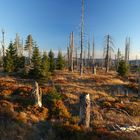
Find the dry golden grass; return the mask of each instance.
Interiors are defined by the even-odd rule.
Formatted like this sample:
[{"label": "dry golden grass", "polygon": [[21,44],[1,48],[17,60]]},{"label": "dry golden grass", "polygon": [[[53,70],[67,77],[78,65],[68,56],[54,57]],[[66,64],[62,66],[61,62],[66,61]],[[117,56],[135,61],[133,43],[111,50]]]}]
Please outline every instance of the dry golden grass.
[{"label": "dry golden grass", "polygon": [[[46,122],[44,121],[49,121],[49,115],[50,111],[57,113],[54,118],[61,120],[61,126],[63,123],[63,127],[57,126],[58,132],[62,133],[66,131],[76,135],[76,132],[83,131],[81,127],[77,126],[79,119],[79,97],[81,93],[89,93],[91,98],[92,105],[91,106],[91,127],[99,133],[99,135],[110,132],[108,132],[112,125],[117,124],[121,125],[128,124],[133,124],[130,119],[134,121],[136,124],[140,124],[140,116],[139,112],[140,100],[136,98],[131,97],[127,98],[122,95],[117,95],[114,97],[110,95],[110,90],[113,86],[117,86],[121,85],[132,88],[138,88],[135,82],[133,86],[130,82],[125,82],[122,78],[118,77],[116,73],[112,71],[106,75],[103,71],[98,71],[96,76],[91,74],[92,73],[85,74],[81,77],[78,72],[56,71],[52,78],[54,85],[59,92],[62,96],[62,100],[53,100],[53,105],[50,109],[47,105],[47,101],[46,97],[53,89],[53,87],[49,85],[47,86],[41,86],[43,94],[43,103],[44,107],[40,108],[35,107],[30,104],[29,100],[31,100],[31,92],[32,88],[31,86],[27,86],[23,84],[18,84],[14,78],[8,77],[9,82],[4,80],[6,78],[0,78],[0,96],[1,94],[0,103],[0,117],[10,118],[10,121],[14,121],[13,126],[16,130],[15,134],[12,130],[10,135],[17,135],[19,139],[27,139],[27,135],[30,139],[32,134],[27,134],[28,132],[15,123],[21,123],[28,126],[28,124],[40,124],[42,121],[46,127]],[[29,129],[29,133],[32,129],[34,135],[35,129],[27,127]],[[129,118],[126,113],[125,113],[118,110],[123,110],[128,112]],[[56,132],[52,130],[52,135],[54,132],[56,136],[52,136],[56,138],[57,136]],[[24,136],[21,133],[17,134],[17,131],[23,132]],[[42,129],[37,131],[43,131]],[[40,135],[38,133],[36,137]],[[37,139],[34,136],[33,139]],[[2,129],[6,131],[3,127]],[[83,139],[83,137],[78,136]],[[11,130],[11,127],[8,129]]]}]

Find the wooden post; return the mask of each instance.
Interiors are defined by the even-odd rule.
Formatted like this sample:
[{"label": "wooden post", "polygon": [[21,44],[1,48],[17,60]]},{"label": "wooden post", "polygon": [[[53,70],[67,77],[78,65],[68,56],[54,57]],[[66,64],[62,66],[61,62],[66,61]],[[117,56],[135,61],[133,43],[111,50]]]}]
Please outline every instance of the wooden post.
[{"label": "wooden post", "polygon": [[34,104],[35,106],[42,107],[42,93],[41,88],[40,90],[38,84],[35,80],[35,83],[33,84],[35,84],[33,89],[32,92],[34,99]]},{"label": "wooden post", "polygon": [[89,94],[81,94],[80,99],[80,120],[79,125],[82,125],[86,127],[87,129],[90,125],[90,98]]}]

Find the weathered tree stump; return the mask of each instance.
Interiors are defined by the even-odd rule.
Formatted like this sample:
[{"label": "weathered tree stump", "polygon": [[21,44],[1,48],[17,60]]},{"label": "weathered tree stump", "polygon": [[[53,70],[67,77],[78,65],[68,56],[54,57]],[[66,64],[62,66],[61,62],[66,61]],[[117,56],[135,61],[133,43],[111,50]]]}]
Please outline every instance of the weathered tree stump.
[{"label": "weathered tree stump", "polygon": [[96,67],[94,65],[93,70],[93,74],[96,75]]},{"label": "weathered tree stump", "polygon": [[124,89],[124,93],[125,97],[128,97],[128,89]]},{"label": "weathered tree stump", "polygon": [[40,107],[42,107],[42,92],[40,88],[39,87],[37,82],[33,83],[35,84],[32,91],[32,94],[34,98],[34,105]]},{"label": "weathered tree stump", "polygon": [[90,125],[90,98],[89,94],[82,94],[80,97],[80,120],[79,125],[82,125],[86,127],[87,129]]}]

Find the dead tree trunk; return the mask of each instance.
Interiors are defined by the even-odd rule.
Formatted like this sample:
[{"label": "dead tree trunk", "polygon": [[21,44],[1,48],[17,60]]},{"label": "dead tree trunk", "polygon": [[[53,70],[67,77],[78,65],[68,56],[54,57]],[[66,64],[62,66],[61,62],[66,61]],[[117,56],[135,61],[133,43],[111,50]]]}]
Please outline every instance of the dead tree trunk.
[{"label": "dead tree trunk", "polygon": [[37,82],[33,83],[35,84],[33,88],[32,93],[34,100],[34,104],[35,106],[42,107],[42,93],[41,88],[40,90]]},{"label": "dead tree trunk", "polygon": [[94,41],[93,39],[93,43],[92,54],[92,70],[93,74],[97,74],[94,72],[96,71],[95,64],[95,59],[94,61],[95,55],[95,50],[94,45]]},{"label": "dead tree trunk", "polygon": [[89,94],[82,94],[80,97],[80,120],[79,125],[82,125],[86,127],[87,129],[90,125],[90,98]]},{"label": "dead tree trunk", "polygon": [[73,31],[70,36],[70,71],[73,71],[73,57],[74,43],[74,36]]},{"label": "dead tree trunk", "polygon": [[68,59],[67,57],[68,61],[68,70],[70,66],[70,50],[68,46],[67,48],[67,53]]},{"label": "dead tree trunk", "polygon": [[83,54],[84,40],[84,0],[82,0],[82,10],[81,23],[81,47],[80,60],[80,74],[82,77],[83,71]]},{"label": "dead tree trunk", "polygon": [[138,85],[138,97],[140,97],[140,73],[139,71],[138,83],[139,87]]},{"label": "dead tree trunk", "polygon": [[129,62],[129,58],[130,48],[130,38],[126,38],[125,49],[125,61],[128,65]]},{"label": "dead tree trunk", "polygon": [[77,47],[75,48],[75,52],[76,64],[76,70],[78,67],[78,58]]},{"label": "dead tree trunk", "polygon": [[105,61],[106,65],[105,63],[106,71],[107,73],[109,70],[109,48],[110,50],[109,45],[109,40],[110,38],[108,34],[107,39],[107,44],[106,57],[106,63]]},{"label": "dead tree trunk", "polygon": [[116,72],[118,69],[119,64],[121,57],[121,53],[119,49],[118,47],[118,49],[116,61]]},{"label": "dead tree trunk", "polygon": [[90,67],[90,42],[88,40],[88,67]]},{"label": "dead tree trunk", "polygon": [[3,29],[2,31],[2,48],[3,58],[5,55],[5,33]]}]

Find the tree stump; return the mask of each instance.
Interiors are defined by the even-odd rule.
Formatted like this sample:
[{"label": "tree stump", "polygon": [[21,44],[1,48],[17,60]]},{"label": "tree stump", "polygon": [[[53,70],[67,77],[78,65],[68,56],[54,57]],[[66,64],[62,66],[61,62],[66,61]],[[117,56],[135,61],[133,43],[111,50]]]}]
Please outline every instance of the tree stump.
[{"label": "tree stump", "polygon": [[93,74],[96,75],[96,67],[94,65],[93,70]]},{"label": "tree stump", "polygon": [[128,97],[128,89],[126,89],[124,90],[125,96],[126,97]]},{"label": "tree stump", "polygon": [[89,94],[82,94],[80,97],[80,120],[79,125],[82,125],[86,127],[87,129],[90,125],[90,98]]},{"label": "tree stump", "polygon": [[35,84],[32,91],[32,94],[34,98],[34,105],[40,107],[42,107],[42,92],[38,85],[38,84],[35,80],[35,83],[33,84]]}]

